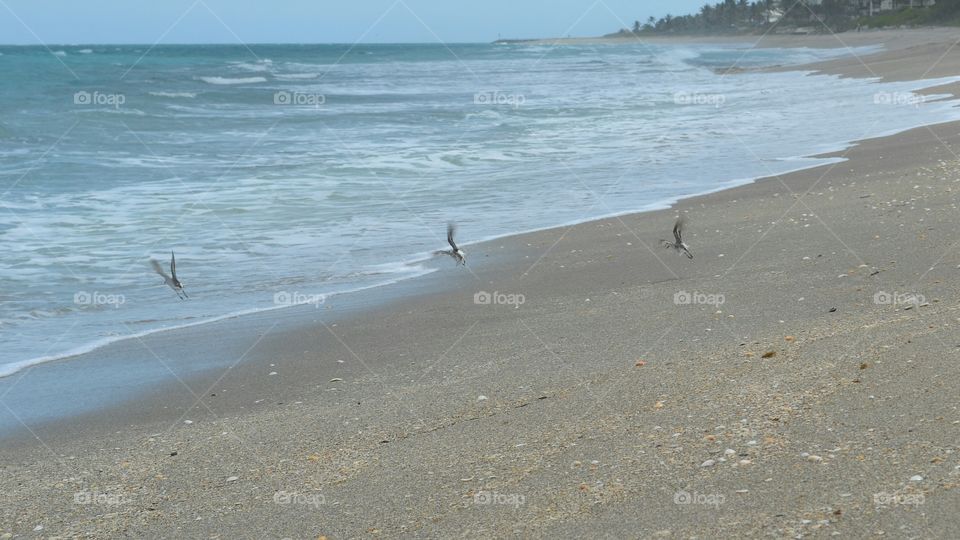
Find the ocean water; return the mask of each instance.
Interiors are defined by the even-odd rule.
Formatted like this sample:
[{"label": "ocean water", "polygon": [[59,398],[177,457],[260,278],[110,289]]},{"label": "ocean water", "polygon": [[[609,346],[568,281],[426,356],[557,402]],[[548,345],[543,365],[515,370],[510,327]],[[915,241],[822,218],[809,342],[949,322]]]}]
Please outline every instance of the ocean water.
[{"label": "ocean water", "polygon": [[[931,84],[877,82],[797,73],[720,75],[716,68],[795,64],[869,50],[750,49],[730,46],[637,45],[605,46],[444,45],[125,46],[0,47],[0,301],[0,377],[32,365],[92,350],[112,341],[343,294],[428,273],[437,268],[424,260],[444,243],[445,222],[458,220],[462,243],[632,211],[662,207],[677,199],[824,162],[802,157],[843,148],[851,141],[960,117],[951,101],[919,100],[911,91]],[[166,263],[173,250],[190,300],[180,301],[149,268],[150,256]]]}]

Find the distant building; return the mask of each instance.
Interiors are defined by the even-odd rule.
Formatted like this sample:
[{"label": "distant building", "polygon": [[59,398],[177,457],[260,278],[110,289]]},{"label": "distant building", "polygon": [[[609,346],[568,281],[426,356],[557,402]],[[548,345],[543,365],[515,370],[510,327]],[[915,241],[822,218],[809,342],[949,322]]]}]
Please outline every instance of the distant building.
[{"label": "distant building", "polygon": [[859,0],[861,14],[866,15],[872,15],[888,11],[907,8],[930,7],[936,4],[936,0]]}]

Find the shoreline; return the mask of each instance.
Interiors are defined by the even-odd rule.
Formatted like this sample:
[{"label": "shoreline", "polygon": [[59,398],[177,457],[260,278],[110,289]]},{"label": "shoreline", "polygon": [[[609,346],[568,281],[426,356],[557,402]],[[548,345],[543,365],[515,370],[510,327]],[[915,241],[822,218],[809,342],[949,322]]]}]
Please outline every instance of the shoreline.
[{"label": "shoreline", "polygon": [[[274,306],[218,315],[202,321],[193,321],[169,327],[151,329],[124,336],[111,337],[80,345],[62,353],[27,359],[12,364],[17,368],[0,368],[0,392],[4,379],[26,370],[48,364],[94,356],[104,349],[124,342],[138,340],[147,336],[180,331],[198,326],[210,325],[290,308],[285,306]],[[917,38],[916,31],[898,31],[878,30],[856,34],[870,34],[865,41],[852,46],[881,44],[887,42],[898,43],[894,49],[862,57],[846,57],[807,64],[761,68],[746,70],[761,72],[806,71],[844,76],[861,63],[867,70],[870,58],[877,57],[885,61],[894,54],[901,53],[903,49],[916,47],[918,42],[927,42],[928,37]],[[700,196],[766,179],[767,174],[754,177],[724,181],[720,186],[702,191],[650,203],[641,208],[593,216],[579,220],[512,232],[463,244],[467,246],[479,245],[504,238],[571,226],[609,218],[669,208],[681,200]],[[739,36],[654,36],[651,42],[677,43],[719,43],[712,38],[723,38],[719,42],[738,43],[749,43],[758,48],[796,46],[810,39],[813,44],[822,44],[823,35],[803,35]],[[330,293],[330,297],[353,294],[371,289],[380,289],[427,276],[443,266],[432,265],[435,261],[424,252],[394,264],[413,268],[419,266],[429,267],[415,275],[393,279],[384,282],[345,291]],[[520,40],[523,44],[572,43],[597,39],[605,43],[624,43],[645,41],[632,38],[563,38],[558,40]],[[922,88],[918,93],[932,93],[937,90],[960,95],[960,81],[944,85]],[[840,149],[816,154],[789,156],[782,160],[794,160],[819,159],[824,155],[844,150]],[[884,80],[915,80],[916,73],[902,73],[902,68],[897,75],[884,75]],[[837,142],[837,146],[849,147],[863,138]],[[820,164],[811,164],[779,174],[784,174],[821,166]],[[938,28],[938,32],[960,35],[954,29]],[[746,39],[756,37],[772,41],[763,44]],[[889,133],[879,133],[876,137],[886,137]],[[950,74],[960,72],[956,70],[945,70]],[[948,75],[942,74],[931,78],[939,78]],[[845,48],[835,45],[827,48]]]},{"label": "shoreline", "polygon": [[[473,251],[480,247],[486,258],[507,246],[507,259],[515,259],[526,239],[559,233],[573,229],[620,221],[625,218],[641,219],[651,215],[677,213],[679,207],[692,207],[705,201],[736,200],[740,191],[747,192],[758,185],[830,170],[850,162],[845,156],[852,150],[865,144],[896,145],[911,140],[919,133],[934,129],[960,129],[960,120],[909,128],[892,134],[883,134],[845,143],[843,148],[818,154],[793,158],[800,159],[837,160],[800,167],[775,175],[726,182],[721,186],[701,192],[651,204],[649,209],[614,213],[548,227],[512,233],[462,244]],[[439,287],[425,280],[446,270],[445,260],[417,259],[404,264],[429,264],[432,268],[425,274],[334,295],[352,299],[328,315],[332,326],[377,317],[383,313],[402,310],[403,302],[428,302],[430,298],[453,290],[464,281],[463,276],[449,275],[441,276]],[[231,315],[178,327],[169,328],[118,339],[91,351],[29,366],[11,375],[0,378],[0,384],[24,371],[49,367],[77,359],[94,363],[103,362],[103,358],[81,358],[112,347],[123,347],[130,342],[143,342],[142,338],[155,336],[168,343],[175,341],[179,332],[198,331],[207,326],[228,325],[232,322],[246,323],[265,328],[264,319],[272,315],[285,315],[283,332],[296,334],[299,330],[317,324],[316,317],[311,324],[302,314],[295,313],[316,309],[308,305],[261,310],[239,315]],[[99,409],[80,416],[48,420],[48,427],[56,426],[56,431],[63,431],[80,418],[97,416],[104,411]],[[144,389],[146,393],[165,396],[178,382],[160,382],[153,388]],[[0,439],[15,444],[34,440],[34,435],[21,433],[17,437],[0,433]],[[397,290],[379,301],[374,293],[385,287]],[[121,402],[103,408],[123,410],[125,403]],[[127,403],[148,400],[138,396],[123,401]],[[490,270],[491,263],[482,263],[479,269]],[[922,92],[941,87],[929,87]],[[239,332],[227,332],[236,337]],[[219,371],[214,364],[209,369]],[[77,370],[83,366],[69,366]]]},{"label": "shoreline", "polygon": [[[25,534],[39,523],[51,534],[166,533],[198,535],[229,529],[241,535],[251,527],[280,536],[445,535],[467,531],[476,536],[569,534],[605,526],[610,530],[663,536],[796,534],[835,530],[854,535],[865,527],[938,536],[960,528],[951,511],[958,498],[956,371],[953,344],[956,252],[927,254],[934,246],[952,246],[960,169],[960,121],[855,142],[845,150],[824,155],[851,158],[682,199],[670,207],[503,237],[477,245],[491,257],[472,262],[470,273],[444,271],[436,291],[421,276],[416,293],[396,303],[274,333],[268,330],[246,359],[229,369],[191,375],[124,406],[41,427],[3,451],[9,470],[3,529]],[[678,213],[689,216],[686,239],[697,256],[691,264],[656,246]],[[923,515],[897,506],[880,515],[868,501],[880,490],[927,495]],[[55,518],[53,511],[80,490],[125,494],[130,503],[114,507],[74,506]],[[878,291],[909,289],[917,282],[930,304],[906,309],[870,302]],[[724,508],[685,508],[674,503],[677,490],[724,495]],[[484,291],[524,294],[524,305],[475,305],[472,295]],[[323,506],[277,506],[275,491],[322,494]],[[675,305],[680,292],[724,295],[721,305]],[[505,508],[474,502],[484,492],[501,494],[519,503]],[[902,388],[941,387],[912,401],[890,401]],[[790,486],[812,484],[823,496],[811,499]],[[721,462],[730,446],[739,459]],[[885,406],[869,408],[876,396]]]},{"label": "shoreline", "polygon": [[[175,333],[195,328],[248,318],[291,309],[298,309],[303,306],[274,306],[253,308],[211,317],[207,319],[187,322],[169,327],[155,328],[120,336],[111,337],[78,346],[68,351],[4,365],[0,371],[0,392],[5,380],[27,370],[65,361],[97,361],[97,357],[103,350],[159,334]],[[726,180],[713,187],[696,192],[672,197],[649,203],[639,208],[595,215],[581,219],[501,234],[463,243],[465,247],[479,246],[508,238],[539,232],[561,229],[582,224],[640,213],[669,209],[681,201],[715,193],[768,179],[773,176],[764,174],[752,177]],[[347,297],[361,293],[403,285],[409,282],[422,279],[442,269],[443,265],[425,253],[418,253],[400,262],[386,263],[407,267],[412,275],[405,277],[393,278],[383,282],[325,294],[325,298]],[[774,177],[830,165],[830,157],[864,140],[889,136],[920,127],[935,125],[935,123],[894,129],[864,138],[839,141],[835,144],[836,148],[818,153],[783,157],[778,161],[821,161],[782,171]],[[809,71],[813,73],[829,73],[837,59],[783,68],[764,68],[757,71]],[[937,93],[957,95],[960,85],[960,80],[926,87],[918,80],[917,94],[932,94]],[[347,305],[352,306],[357,303],[347,301]],[[0,423],[0,438],[4,426]]]},{"label": "shoreline", "polygon": [[[27,424],[57,426],[57,431],[68,433],[75,422],[86,423],[104,411],[114,409],[124,410],[135,402],[138,409],[150,400],[143,395],[165,395],[171,388],[183,383],[178,374],[183,367],[174,362],[161,362],[163,368],[178,380],[172,381],[166,377],[150,382],[139,372],[129,377],[111,376],[118,365],[117,355],[142,348],[140,354],[153,358],[160,360],[157,350],[169,347],[185,335],[194,334],[193,340],[204,329],[214,332],[221,330],[233,340],[238,340],[249,327],[274,328],[264,322],[272,316],[281,321],[284,328],[299,328],[310,324],[302,313],[318,309],[308,305],[254,309],[237,314],[230,314],[167,328],[154,329],[126,336],[119,336],[82,352],[61,355],[30,364],[0,378],[0,395],[10,391],[28,372],[75,361],[78,365],[63,365],[39,378],[42,382],[52,379],[71,380],[90,367],[104,379],[116,379],[111,384],[135,385],[136,391],[127,390],[126,396],[88,406],[89,412],[81,414],[44,413],[41,418]],[[489,257],[494,243],[518,244],[524,237],[658,212],[670,212],[680,204],[712,196],[781,177],[834,167],[844,162],[839,156],[858,144],[878,139],[895,138],[907,132],[929,128],[943,123],[909,128],[862,139],[836,143],[840,148],[818,154],[788,157],[783,160],[817,160],[823,163],[813,163],[788,170],[776,175],[730,180],[703,191],[651,203],[642,209],[610,213],[541,228],[509,233],[462,244],[469,249],[488,247],[485,257]],[[332,321],[348,321],[360,314],[376,315],[379,309],[437,290],[449,290],[452,286],[447,277],[430,277],[445,270],[445,261],[432,258],[414,258],[400,264],[425,267],[421,274],[351,290],[330,294],[327,298],[344,298],[330,315]],[[10,429],[18,432],[25,416],[18,412],[16,422],[5,422],[0,417],[0,440],[12,444],[34,441],[34,433],[25,431],[11,436]],[[210,362],[201,371],[215,371],[233,363]],[[187,378],[203,378],[195,369],[184,369]],[[427,279],[440,279],[441,286],[428,285]],[[142,420],[153,416],[140,412],[136,417]],[[942,87],[924,88],[921,93]],[[334,307],[324,302],[324,308]],[[48,392],[47,396],[61,395]]]}]

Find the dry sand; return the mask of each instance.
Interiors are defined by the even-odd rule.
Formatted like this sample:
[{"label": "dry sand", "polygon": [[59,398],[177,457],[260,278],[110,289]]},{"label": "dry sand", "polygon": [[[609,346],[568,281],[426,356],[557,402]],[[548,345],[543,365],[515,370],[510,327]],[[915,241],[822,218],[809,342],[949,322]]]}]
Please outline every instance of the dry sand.
[{"label": "dry sand", "polygon": [[[449,267],[455,289],[399,302],[383,310],[263,338],[249,362],[146,397],[139,403],[64,426],[31,426],[38,440],[12,442],[2,450],[0,532],[25,537],[313,538],[386,537],[575,537],[645,538],[822,537],[957,538],[960,534],[960,339],[958,203],[960,199],[960,124],[945,124],[860,143],[842,155],[849,160],[681,202],[673,210],[631,215],[499,240],[470,248],[471,271]],[[693,262],[657,247],[678,213],[687,216]],[[935,63],[937,46],[914,50],[922,56],[871,59],[874,70]],[[476,305],[479,290],[524,295],[523,305]],[[884,295],[921,294],[919,303],[883,303]],[[721,305],[675,303],[679,295],[703,301],[724,299]],[[938,65],[957,66],[960,51],[952,50]]]}]

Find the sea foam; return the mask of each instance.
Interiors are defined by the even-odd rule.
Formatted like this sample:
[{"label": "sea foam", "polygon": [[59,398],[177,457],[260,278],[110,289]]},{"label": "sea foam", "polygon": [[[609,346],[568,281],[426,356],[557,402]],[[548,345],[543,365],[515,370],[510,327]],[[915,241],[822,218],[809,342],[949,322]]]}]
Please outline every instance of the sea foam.
[{"label": "sea foam", "polygon": [[229,85],[252,84],[268,82],[265,77],[255,77],[233,78],[214,76],[203,76],[198,79],[206,83],[214,85]]}]

